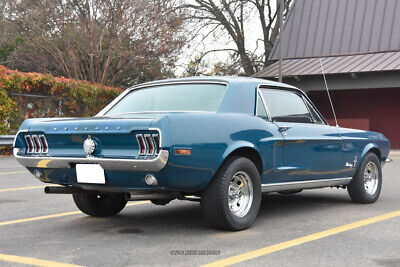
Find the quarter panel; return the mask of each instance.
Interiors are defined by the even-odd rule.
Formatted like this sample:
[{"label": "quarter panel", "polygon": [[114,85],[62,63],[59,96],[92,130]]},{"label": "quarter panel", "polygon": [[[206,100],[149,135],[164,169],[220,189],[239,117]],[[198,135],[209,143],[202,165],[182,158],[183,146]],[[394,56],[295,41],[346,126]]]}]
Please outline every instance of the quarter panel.
[{"label": "quarter panel", "polygon": [[[275,125],[269,125],[263,120],[257,117],[249,115],[233,113],[217,113],[213,114],[175,114],[169,116],[170,125],[171,151],[167,169],[168,173],[167,186],[174,188],[194,188],[201,191],[207,185],[222,163],[231,152],[241,147],[251,147],[257,150],[260,154],[263,160],[263,170],[265,174],[263,177],[263,181],[274,175],[274,153],[274,143],[283,140]],[[186,148],[192,151],[190,156],[178,155],[174,153],[175,148]]]}]

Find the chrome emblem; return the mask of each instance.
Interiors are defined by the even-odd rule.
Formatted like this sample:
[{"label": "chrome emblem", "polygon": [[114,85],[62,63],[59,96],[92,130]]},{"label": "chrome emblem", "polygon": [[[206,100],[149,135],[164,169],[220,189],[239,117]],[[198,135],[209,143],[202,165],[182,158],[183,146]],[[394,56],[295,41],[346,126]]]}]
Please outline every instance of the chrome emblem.
[{"label": "chrome emblem", "polygon": [[85,152],[87,155],[91,155],[95,150],[96,149],[96,145],[93,139],[92,140],[90,134],[86,140],[85,140],[83,144],[83,148]]}]

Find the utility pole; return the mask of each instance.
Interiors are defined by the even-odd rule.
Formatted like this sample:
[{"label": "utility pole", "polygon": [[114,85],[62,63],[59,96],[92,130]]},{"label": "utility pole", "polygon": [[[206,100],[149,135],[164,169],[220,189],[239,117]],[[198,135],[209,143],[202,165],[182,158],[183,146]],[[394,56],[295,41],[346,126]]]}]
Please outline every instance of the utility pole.
[{"label": "utility pole", "polygon": [[282,82],[282,66],[283,48],[283,16],[284,4],[284,0],[280,0],[279,9],[280,9],[279,12],[279,82]]}]

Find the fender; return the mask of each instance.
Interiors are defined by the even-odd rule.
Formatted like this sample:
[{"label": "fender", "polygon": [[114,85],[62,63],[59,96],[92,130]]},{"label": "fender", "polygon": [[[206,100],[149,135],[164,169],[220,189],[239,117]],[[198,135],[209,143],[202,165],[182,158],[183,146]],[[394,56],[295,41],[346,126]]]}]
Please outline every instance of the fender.
[{"label": "fender", "polygon": [[370,150],[375,148],[381,152],[381,150],[377,144],[375,143],[368,143],[364,148],[361,154],[360,159],[357,163],[355,167],[355,169],[356,171],[358,167],[365,156]]},{"label": "fender", "polygon": [[230,145],[225,151],[222,157],[222,159],[221,163],[233,152],[238,149],[243,148],[250,148],[255,149],[260,155],[260,152],[256,146],[252,143],[247,141],[237,141]]}]

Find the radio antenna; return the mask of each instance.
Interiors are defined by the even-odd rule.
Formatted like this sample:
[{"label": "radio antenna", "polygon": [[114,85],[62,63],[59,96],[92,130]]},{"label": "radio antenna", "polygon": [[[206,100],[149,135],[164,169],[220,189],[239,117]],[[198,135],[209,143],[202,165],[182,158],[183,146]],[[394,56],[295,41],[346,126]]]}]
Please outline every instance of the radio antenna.
[{"label": "radio antenna", "polygon": [[324,81],[327,92],[331,107],[334,117],[336,125],[336,127],[339,127],[335,111],[331,98],[327,82],[323,66],[321,58],[319,58],[319,60]]}]

